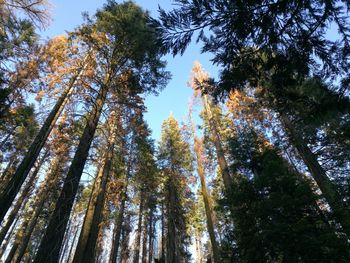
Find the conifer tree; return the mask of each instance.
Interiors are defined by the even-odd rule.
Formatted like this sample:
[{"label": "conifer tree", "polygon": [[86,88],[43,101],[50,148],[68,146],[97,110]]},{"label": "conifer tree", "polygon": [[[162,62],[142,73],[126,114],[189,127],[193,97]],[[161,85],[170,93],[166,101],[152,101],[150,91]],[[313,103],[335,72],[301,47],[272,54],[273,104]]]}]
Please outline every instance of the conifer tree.
[{"label": "conifer tree", "polygon": [[183,139],[179,125],[173,116],[170,117],[162,123],[162,135],[159,150],[159,154],[158,159],[162,175],[164,178],[164,196],[166,224],[166,262],[183,262],[189,259],[185,249],[188,241],[188,235],[186,231],[187,220],[186,215],[188,213],[186,205],[186,199],[190,197],[191,192],[188,186],[186,177],[189,176],[192,171],[192,158],[189,146]]}]

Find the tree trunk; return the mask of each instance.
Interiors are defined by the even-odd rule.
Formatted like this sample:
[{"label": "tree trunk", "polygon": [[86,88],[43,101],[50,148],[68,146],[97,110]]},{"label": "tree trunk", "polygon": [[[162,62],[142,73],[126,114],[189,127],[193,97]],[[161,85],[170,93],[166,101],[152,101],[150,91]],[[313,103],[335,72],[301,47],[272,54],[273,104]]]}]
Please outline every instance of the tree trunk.
[{"label": "tree trunk", "polygon": [[161,206],[161,222],[162,226],[161,233],[161,253],[160,262],[165,262],[165,214],[164,201],[163,199]]},{"label": "tree trunk", "polygon": [[72,243],[68,254],[67,261],[68,262],[72,262],[74,255],[73,253],[75,244],[76,242],[76,240],[78,236],[79,229],[79,225],[76,225],[73,230],[74,233]]},{"label": "tree trunk", "polygon": [[72,225],[72,219],[70,216],[70,218],[67,225],[67,231],[66,229],[63,241],[63,247],[61,251],[60,256],[59,262],[62,262],[64,259],[68,249],[69,243],[69,236]]},{"label": "tree trunk", "polygon": [[129,214],[126,218],[126,219],[123,226],[122,242],[120,257],[120,263],[126,263],[130,257],[129,254],[129,249],[128,249],[130,233],[131,232],[130,223],[130,216]]},{"label": "tree trunk", "polygon": [[213,217],[212,213],[213,213],[209,200],[209,195],[205,179],[205,172],[203,164],[203,159],[202,154],[203,156],[202,143],[196,137],[194,140],[194,146],[197,162],[197,171],[200,178],[201,186],[201,192],[202,194],[205,207],[207,227],[209,235],[212,248],[214,263],[219,263],[219,253],[218,246],[216,240],[214,226],[213,221]]},{"label": "tree trunk", "polygon": [[22,154],[22,151],[17,151],[13,153],[12,154],[8,163],[1,176],[0,183],[0,195],[6,190],[6,186],[7,186],[11,179],[12,174],[16,171],[16,168],[20,160],[19,161],[19,156],[23,155]]},{"label": "tree trunk", "polygon": [[123,189],[123,193],[122,194],[120,207],[119,211],[114,228],[113,241],[110,258],[109,261],[111,263],[117,263],[117,259],[120,241],[122,230],[122,226],[124,219],[125,207],[127,198],[127,194],[128,176],[126,176],[126,184]]},{"label": "tree trunk", "polygon": [[[29,222],[26,227],[21,228],[23,229],[21,234],[21,238],[18,239],[19,245],[17,250],[11,262],[15,263],[19,263],[24,255],[34,229],[38,220],[40,214],[44,207],[44,206],[48,199],[49,191],[57,191],[56,186],[61,177],[63,173],[62,168],[66,160],[66,156],[58,156],[53,160],[51,168],[46,179],[42,184],[36,199],[33,204],[34,210],[30,219],[28,219]],[[27,216],[30,217],[30,215]]]},{"label": "tree trunk", "polygon": [[107,183],[109,179],[109,174],[111,169],[114,152],[114,148],[116,140],[116,135],[117,129],[116,120],[112,120],[112,125],[110,139],[105,154],[104,162],[99,171],[94,183],[93,190],[89,202],[82,229],[80,235],[77,247],[73,261],[73,263],[85,263],[94,262],[96,254],[96,245],[102,219],[102,214],[104,206],[106,189]]},{"label": "tree trunk", "polygon": [[20,217],[21,216],[17,216],[16,219],[13,224],[11,228],[8,232],[6,237],[1,244],[2,245],[0,251],[0,259],[2,258],[7,248],[7,246],[12,236],[13,235],[16,228],[17,222],[19,221]]},{"label": "tree trunk", "polygon": [[38,164],[36,165],[35,169],[31,175],[21,194],[16,202],[15,206],[13,208],[8,216],[5,224],[3,228],[1,229],[0,234],[0,244],[1,244],[6,235],[6,234],[8,230],[11,226],[19,211],[22,206],[23,208],[28,200],[28,195],[30,191],[35,184],[35,182],[38,178],[37,179],[37,175],[40,169],[48,154],[48,151],[46,151],[43,156],[40,160]]},{"label": "tree trunk", "polygon": [[175,206],[177,205],[176,200],[175,186],[173,182],[173,178],[169,178],[168,187],[168,196],[167,201],[168,199],[167,216],[167,249],[166,254],[167,252],[166,258],[167,258],[166,262],[169,263],[175,263],[179,262],[179,260],[177,256],[177,248],[176,243],[177,239],[176,222],[175,217],[177,216]]},{"label": "tree trunk", "polygon": [[70,214],[78,188],[80,180],[89,151],[96,129],[101,113],[109,88],[109,78],[106,83],[102,86],[88,118],[86,125],[68,172],[59,198],[56,204],[56,206],[38,250],[37,254],[34,261],[36,263],[53,263],[58,261],[60,248],[62,243],[64,234]]},{"label": "tree trunk", "polygon": [[148,230],[148,224],[146,216],[144,216],[143,224],[142,239],[142,251],[141,256],[142,254],[141,262],[143,263],[147,263],[147,258],[148,260],[147,253],[147,248]]},{"label": "tree trunk", "polygon": [[312,176],[317,183],[323,195],[327,201],[333,211],[336,218],[342,226],[342,230],[350,237],[350,213],[345,206],[341,197],[336,188],[330,180],[325,171],[319,163],[315,154],[311,151],[306,142],[298,132],[293,126],[288,117],[284,114],[280,112],[281,120],[292,143],[297,150],[300,156],[304,162]]},{"label": "tree trunk", "polygon": [[150,212],[149,218],[149,222],[148,245],[148,263],[152,263],[153,257],[153,240],[154,236],[153,223],[153,209],[151,209]]},{"label": "tree trunk", "polygon": [[144,201],[143,194],[143,190],[141,190],[140,198],[139,211],[138,226],[135,239],[134,257],[133,260],[134,263],[138,263],[139,261],[140,252],[141,234],[142,228],[143,210]]},{"label": "tree trunk", "polygon": [[208,97],[208,95],[202,95],[204,107],[208,118],[210,128],[212,133],[214,145],[215,146],[218,162],[221,172],[222,173],[223,181],[226,193],[229,194],[231,191],[232,184],[232,180],[226,159],[225,157],[219,130],[218,129],[218,125],[216,120],[212,113],[211,107],[211,103]]},{"label": "tree trunk", "polygon": [[17,194],[40,153],[40,152],[46,141],[56,122],[70,98],[70,96],[73,92],[75,83],[82,72],[84,67],[82,67],[74,77],[72,77],[68,86],[60,97],[57,101],[54,107],[46,119],[42,127],[35,138],[22,161],[6,186],[4,191],[0,193],[0,207],[2,208],[0,211],[0,223],[1,223],[6,213],[10,207]]}]

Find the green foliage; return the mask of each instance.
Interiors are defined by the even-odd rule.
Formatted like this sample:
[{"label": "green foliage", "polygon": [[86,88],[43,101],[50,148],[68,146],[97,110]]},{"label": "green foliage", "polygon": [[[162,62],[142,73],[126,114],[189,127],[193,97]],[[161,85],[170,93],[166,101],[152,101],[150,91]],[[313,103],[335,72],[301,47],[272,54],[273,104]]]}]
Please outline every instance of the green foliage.
[{"label": "green foliage", "polygon": [[163,122],[161,138],[158,155],[158,162],[163,178],[164,184],[163,188],[164,200],[166,207],[167,248],[168,260],[170,255],[174,255],[171,260],[177,261],[181,261],[182,259],[189,260],[190,255],[188,254],[186,249],[189,245],[190,240],[188,234],[188,218],[193,205],[192,198],[192,193],[187,182],[188,178],[191,174],[192,170],[192,158],[189,144],[183,138],[178,123],[172,115],[168,119]]},{"label": "green foliage", "polygon": [[[80,28],[80,33],[86,40],[87,44],[98,50],[100,56],[105,62],[109,64],[110,74],[118,74],[122,73],[128,78],[127,81],[132,84],[128,87],[136,92],[152,92],[157,93],[157,89],[163,88],[171,75],[164,70],[166,63],[161,60],[160,46],[157,45],[155,31],[153,27],[148,24],[150,18],[147,12],[142,9],[132,1],[129,1],[119,4],[114,1],[108,1],[103,8],[96,13],[95,21],[87,17],[87,24]],[[96,38],[95,32],[101,35]]]},{"label": "green foliage", "polygon": [[[222,78],[222,92],[229,90],[237,84],[243,85],[248,80],[246,74],[255,75],[249,71],[249,67],[254,66],[261,61],[263,51],[265,59],[264,70],[270,70],[274,67],[276,71],[275,77],[276,81],[283,81],[283,76],[292,72],[298,75],[304,76],[312,72],[317,75],[332,77],[336,75],[342,78],[342,85],[344,89],[348,88],[349,82],[347,71],[349,64],[349,56],[348,47],[350,30],[348,12],[350,7],[347,1],[340,0],[336,1],[317,0],[307,1],[287,0],[277,1],[233,1],[215,0],[211,1],[197,0],[176,0],[177,7],[168,13],[160,8],[160,19],[153,22],[158,28],[166,52],[172,49],[173,54],[183,53],[196,31],[197,41],[202,41],[204,45],[202,51],[213,53],[214,57],[213,62],[223,65]],[[334,28],[338,29],[339,35],[336,40],[329,39],[326,34],[331,22]]]},{"label": "green foliage", "polygon": [[[328,221],[327,211],[316,204],[318,199],[311,190],[309,182],[291,168],[289,164],[274,150],[258,144],[255,148],[241,146],[240,151],[246,150],[247,154],[240,156],[234,153],[240,149],[234,148],[233,157],[240,162],[240,157],[244,158],[240,165],[247,167],[254,176],[250,179],[243,175],[238,174],[234,183],[233,192],[227,203],[233,205],[234,235],[238,245],[239,258],[244,262],[347,262],[349,258],[349,249],[345,238],[337,235],[336,230]],[[246,162],[246,156],[250,156],[250,161]]]}]

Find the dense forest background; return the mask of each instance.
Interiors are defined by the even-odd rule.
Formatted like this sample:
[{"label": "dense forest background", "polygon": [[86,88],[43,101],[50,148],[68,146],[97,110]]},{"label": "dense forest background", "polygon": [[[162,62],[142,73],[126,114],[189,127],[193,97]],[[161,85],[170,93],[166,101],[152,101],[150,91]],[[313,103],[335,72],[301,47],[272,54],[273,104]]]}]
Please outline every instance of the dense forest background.
[{"label": "dense forest background", "polygon": [[[101,262],[165,262],[169,263],[188,262],[350,262],[350,74],[350,3],[345,0],[281,0],[275,1],[175,0],[172,11],[159,8],[156,18],[134,2],[107,1],[92,15],[84,14],[84,22],[74,30],[41,42],[38,30],[49,26],[51,4],[45,0],[0,0],[0,262],[12,263]],[[181,56],[190,44],[195,42],[213,57],[212,61],[220,70],[218,78],[212,78],[198,61],[194,60],[187,84],[193,93],[189,105],[177,105],[186,108],[187,114],[180,122],[172,114],[162,123],[160,141],[155,141],[145,118],[146,110],[145,97],[160,94],[171,78],[165,55]]]}]

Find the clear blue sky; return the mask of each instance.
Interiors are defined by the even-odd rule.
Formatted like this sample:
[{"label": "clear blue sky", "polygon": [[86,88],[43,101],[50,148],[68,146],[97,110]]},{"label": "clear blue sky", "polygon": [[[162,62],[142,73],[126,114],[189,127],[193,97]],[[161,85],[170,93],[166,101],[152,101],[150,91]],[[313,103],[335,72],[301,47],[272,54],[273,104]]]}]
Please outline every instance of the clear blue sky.
[{"label": "clear blue sky", "polygon": [[[171,111],[180,122],[187,113],[187,108],[192,92],[192,91],[187,85],[194,60],[200,61],[205,69],[214,77],[217,73],[217,69],[211,63],[209,54],[200,54],[200,46],[191,45],[182,57],[178,56],[174,58],[170,55],[165,57],[168,63],[167,70],[171,72],[172,78],[168,85],[158,97],[152,96],[147,97],[146,104],[148,111],[146,114],[146,120],[153,132],[153,138],[157,140],[160,138],[161,125],[164,119],[168,117]],[[53,20],[47,30],[40,34],[45,38],[52,37],[56,35],[62,34],[66,31],[71,31],[77,26],[82,23],[82,18],[81,13],[86,11],[90,14],[93,15],[97,9],[102,7],[105,1],[101,0],[51,0],[52,6],[52,18]],[[138,4],[149,11],[153,17],[158,17],[158,5],[167,10],[172,8],[172,0],[134,0]]]}]

